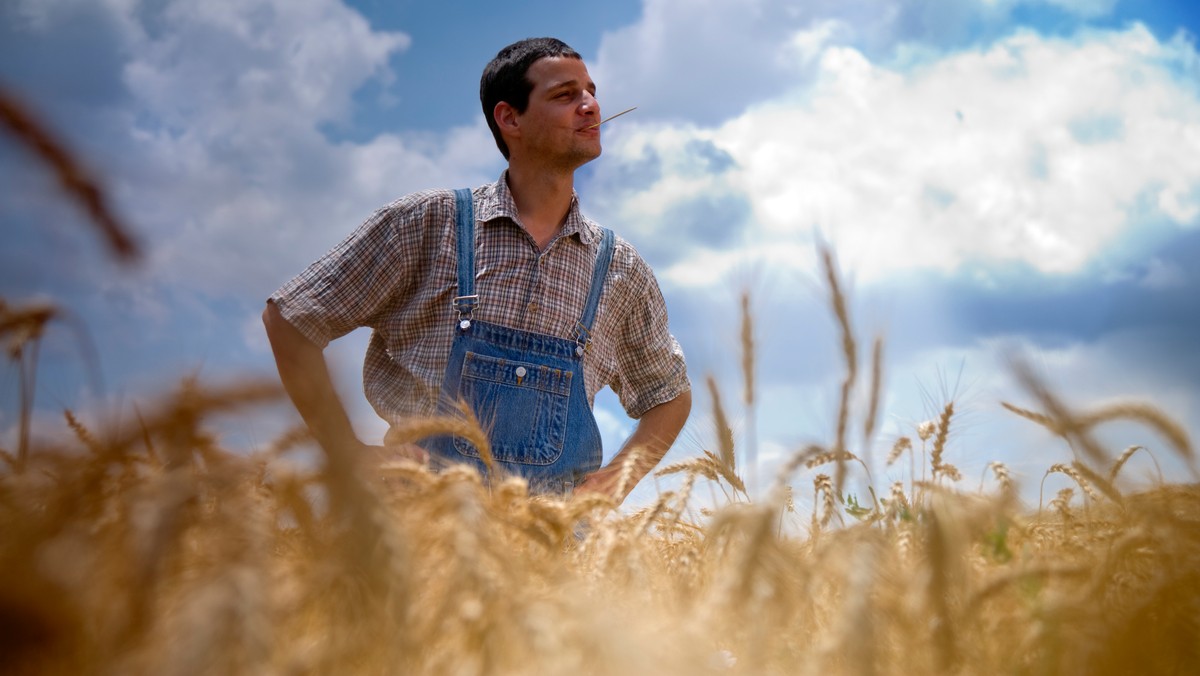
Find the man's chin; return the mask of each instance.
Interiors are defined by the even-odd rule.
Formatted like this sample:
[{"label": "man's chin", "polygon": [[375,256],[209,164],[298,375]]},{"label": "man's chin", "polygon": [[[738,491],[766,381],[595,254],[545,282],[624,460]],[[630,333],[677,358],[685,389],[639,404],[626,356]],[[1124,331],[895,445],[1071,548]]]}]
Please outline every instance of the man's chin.
[{"label": "man's chin", "polygon": [[581,164],[585,164],[600,157],[602,153],[602,149],[598,141],[593,149],[589,149],[580,154],[583,156]]}]

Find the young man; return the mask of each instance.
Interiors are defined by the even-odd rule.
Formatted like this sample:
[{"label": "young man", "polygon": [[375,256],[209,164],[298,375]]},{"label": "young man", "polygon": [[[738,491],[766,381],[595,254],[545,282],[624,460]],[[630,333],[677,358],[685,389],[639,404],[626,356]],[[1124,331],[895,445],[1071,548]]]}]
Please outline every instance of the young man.
[{"label": "young man", "polygon": [[[574,170],[600,155],[600,111],[595,87],[579,54],[557,39],[522,40],[501,50],[484,71],[480,86],[483,110],[508,167],[497,182],[468,191],[427,191],[408,195],[378,211],[345,240],[269,299],[263,318],[285,389],[320,443],[328,452],[382,453],[358,440],[331,384],[322,351],[327,342],[363,325],[374,329],[364,365],[364,391],[378,414],[396,426],[409,417],[452,411],[454,401],[466,401],[488,431],[492,456],[502,470],[526,476],[535,491],[604,492],[619,501],[667,452],[690,413],[690,389],[681,348],[668,331],[665,304],[650,269],[629,244],[582,216],[573,187]],[[640,419],[634,433],[608,465],[600,468],[600,440],[591,409],[595,392],[609,384],[631,417]],[[434,438],[419,446],[388,447],[386,452],[441,464],[460,462],[484,468],[477,448],[461,438]],[[623,490],[619,485],[623,467],[636,457]]]}]

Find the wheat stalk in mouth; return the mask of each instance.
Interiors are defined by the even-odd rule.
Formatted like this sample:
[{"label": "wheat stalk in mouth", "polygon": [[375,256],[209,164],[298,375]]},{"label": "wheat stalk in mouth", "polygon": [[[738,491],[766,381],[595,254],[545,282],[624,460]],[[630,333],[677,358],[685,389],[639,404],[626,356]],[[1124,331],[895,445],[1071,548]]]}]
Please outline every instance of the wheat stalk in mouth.
[{"label": "wheat stalk in mouth", "polygon": [[584,130],[596,128],[603,124],[623,115],[637,109],[637,106],[634,106],[613,115],[597,123],[584,128]]}]

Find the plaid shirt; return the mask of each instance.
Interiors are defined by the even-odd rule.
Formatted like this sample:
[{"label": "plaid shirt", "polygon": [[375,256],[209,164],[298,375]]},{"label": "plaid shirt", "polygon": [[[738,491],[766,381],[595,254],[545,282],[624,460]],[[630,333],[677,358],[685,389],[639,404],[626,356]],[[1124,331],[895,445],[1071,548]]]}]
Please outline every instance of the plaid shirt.
[{"label": "plaid shirt", "polygon": [[[330,341],[362,326],[373,328],[363,368],[365,395],[380,416],[393,423],[406,416],[432,414],[442,382],[458,315],[451,302],[457,294],[454,192],[440,189],[410,194],[379,210],[336,247],[270,296],[284,317],[313,343],[323,348]],[[522,226],[504,173],[498,182],[473,189],[476,221],[476,292],[481,296],[472,317],[493,324],[570,339],[584,307],[599,246],[600,228],[581,214],[574,195],[566,220],[558,236],[542,252]],[[599,388],[611,386],[632,418],[689,390],[683,353],[668,328],[665,304],[652,271],[629,243],[617,236],[583,368],[589,406]]]}]

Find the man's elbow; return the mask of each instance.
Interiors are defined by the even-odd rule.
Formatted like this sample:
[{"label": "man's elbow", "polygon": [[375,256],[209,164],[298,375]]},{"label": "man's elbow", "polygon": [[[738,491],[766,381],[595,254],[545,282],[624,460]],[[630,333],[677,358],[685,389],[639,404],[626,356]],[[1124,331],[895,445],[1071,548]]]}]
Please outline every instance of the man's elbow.
[{"label": "man's elbow", "polygon": [[268,298],[261,316],[264,327],[268,334],[270,334],[273,328],[273,324],[279,313],[278,309],[274,303]]}]

